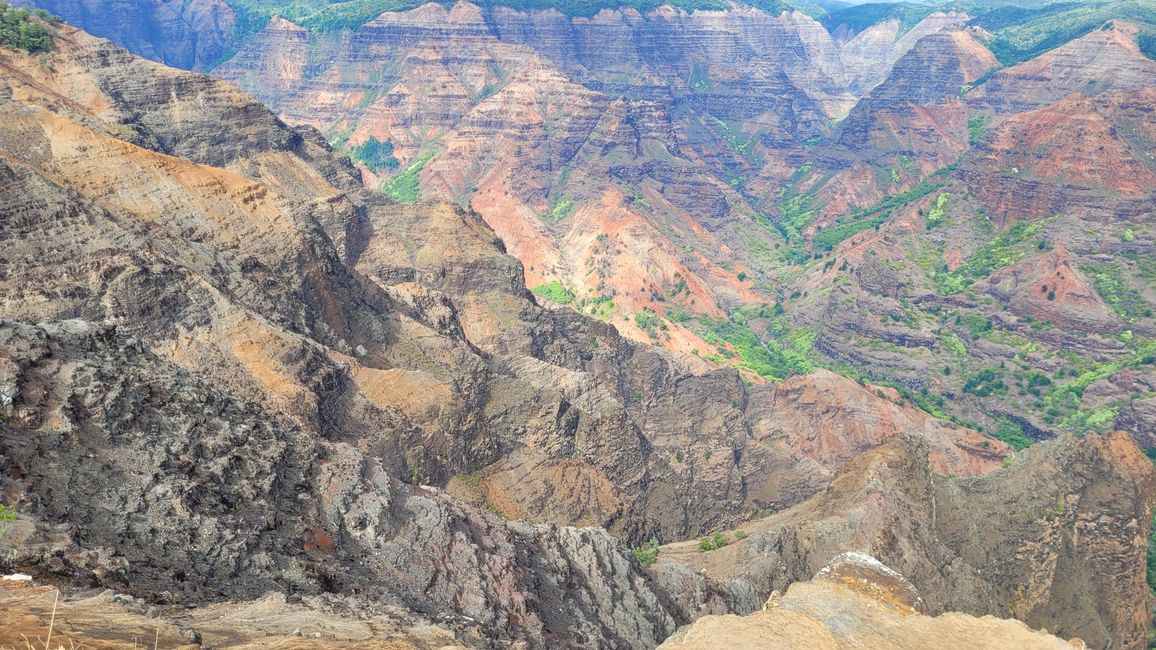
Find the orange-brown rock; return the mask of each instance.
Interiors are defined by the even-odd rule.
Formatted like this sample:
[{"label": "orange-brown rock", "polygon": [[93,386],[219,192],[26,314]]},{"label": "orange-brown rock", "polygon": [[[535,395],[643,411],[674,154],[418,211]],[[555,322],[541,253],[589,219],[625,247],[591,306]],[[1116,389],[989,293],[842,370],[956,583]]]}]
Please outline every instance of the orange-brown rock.
[{"label": "orange-brown rock", "polygon": [[1152,203],[1156,177],[1147,149],[1152,141],[1128,136],[1128,106],[1138,102],[1150,106],[1156,99],[1156,84],[1134,92],[1116,91],[1092,97],[1078,92],[1046,107],[1016,115],[1003,123],[970,154],[964,169],[964,177],[997,223],[1005,224],[1015,220],[1032,219],[1059,213],[1074,213],[1089,219],[1105,218],[1128,219],[1143,216]]},{"label": "orange-brown rock", "polygon": [[1077,267],[1072,255],[1062,245],[1051,251],[993,273],[981,286],[1009,307],[1014,313],[1053,323],[1066,329],[1089,332],[1102,332],[1118,327],[1118,321]]},{"label": "orange-brown rock", "polygon": [[659,647],[668,650],[702,650],[741,647],[756,650],[784,650],[803,647],[818,650],[881,647],[916,650],[924,648],[991,649],[1014,647],[1029,650],[1083,650],[1088,647],[1078,639],[1066,642],[1045,632],[1032,630],[1019,621],[952,613],[932,617],[921,614],[921,604],[913,586],[904,578],[868,555],[857,553],[846,553],[837,557],[810,581],[792,584],[785,593],[772,596],[763,610],[744,616],[727,615],[705,616],[677,632]]},{"label": "orange-brown rock", "polygon": [[[1156,501],[1156,469],[1126,433],[1114,433],[1046,442],[1020,454],[1009,466],[977,478],[934,478],[926,469],[927,446],[919,439],[900,437],[851,461],[825,492],[802,504],[741,526],[746,535],[742,540],[726,531],[727,546],[703,553],[695,540],[662,547],[655,572],[664,576],[704,575],[735,584],[738,597],[731,612],[755,612],[772,593],[811,578],[834,557],[849,551],[869,554],[902,574],[918,592],[927,613],[961,612],[976,616],[1012,617],[1065,637],[1080,637],[1091,646],[1143,647],[1147,629],[1144,576],[1133,568],[1143,561],[1150,524],[1148,512]],[[710,602],[681,601],[691,611],[711,612]],[[856,632],[870,634],[889,627],[866,624]],[[854,620],[865,615],[858,606],[847,613]],[[713,619],[711,630],[736,620]],[[1002,623],[1021,630],[1021,623]]]}]

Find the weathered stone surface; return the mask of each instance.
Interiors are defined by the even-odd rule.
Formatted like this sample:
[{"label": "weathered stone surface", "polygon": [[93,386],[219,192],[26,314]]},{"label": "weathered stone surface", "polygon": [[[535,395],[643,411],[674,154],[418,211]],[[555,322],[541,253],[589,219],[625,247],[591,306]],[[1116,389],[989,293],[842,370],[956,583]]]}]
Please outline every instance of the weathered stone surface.
[{"label": "weathered stone surface", "polygon": [[738,613],[754,611],[774,591],[811,577],[832,557],[848,550],[868,553],[903,574],[919,592],[928,613],[959,612],[1017,618],[1030,625],[1086,640],[1092,646],[1142,647],[1148,626],[1145,611],[1134,604],[1143,600],[1146,583],[1136,568],[1143,560],[1156,485],[1156,469],[1125,432],[1046,442],[1033,448],[1008,467],[975,479],[933,478],[926,468],[927,451],[922,440],[900,437],[851,461],[823,494],[786,511],[743,525],[747,538],[703,554],[692,541],[662,548],[661,561],[687,565],[719,580],[737,585],[748,600],[735,608]]},{"label": "weathered stone surface", "polygon": [[845,553],[836,557],[810,581],[793,584],[786,593],[773,595],[762,610],[746,616],[707,616],[680,630],[659,647],[671,650],[744,647],[758,649],[878,647],[901,648],[1003,648],[1011,646],[1036,650],[1086,649],[1084,642],[1078,639],[1067,642],[1043,632],[1034,631],[1018,621],[950,613],[931,618],[920,613],[919,600],[914,588],[905,578],[865,553]]}]

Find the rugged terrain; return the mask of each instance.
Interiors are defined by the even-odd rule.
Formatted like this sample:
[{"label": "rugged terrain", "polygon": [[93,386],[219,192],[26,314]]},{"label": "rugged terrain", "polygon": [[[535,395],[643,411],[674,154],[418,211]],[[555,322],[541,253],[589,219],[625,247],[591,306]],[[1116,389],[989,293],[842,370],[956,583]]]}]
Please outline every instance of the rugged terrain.
[{"label": "rugged terrain", "polygon": [[817,573],[813,580],[795,583],[783,594],[776,592],[767,602],[762,611],[743,617],[732,615],[706,616],[680,631],[659,647],[669,650],[742,647],[762,650],[806,647],[820,649],[885,647],[914,649],[934,647],[967,649],[1016,647],[1033,650],[1087,648],[1082,640],[1067,642],[1042,632],[1032,631],[1019,622],[986,617],[980,618],[951,613],[932,618],[922,615],[924,605],[915,587],[902,576],[868,555],[860,553],[847,553],[837,557]]},{"label": "rugged terrain", "polygon": [[1134,2],[1009,6],[976,1],[955,7],[880,5],[824,11],[813,6],[746,8],[598,6],[514,9],[499,3],[350,8],[190,4],[176,14],[161,3],[140,3],[134,13],[91,15],[80,5],[46,0],[42,5],[141,54],[229,79],[275,109],[288,123],[312,125],[354,159],[364,183],[402,202],[438,197],[478,212],[523,265],[527,284],[539,295],[614,324],[624,335],[717,365],[736,365],[750,378],[779,379],[820,366],[894,387],[925,410],[1021,446],[1059,434],[1125,428],[1145,447],[1154,447],[1153,319],[1152,216],[1156,139],[1150,125],[1156,79],[1152,50],[1156,18],[1149,5]]},{"label": "rugged terrain", "polygon": [[[1035,178],[1072,174],[1071,149],[1031,132],[1032,122],[992,111],[989,134],[967,151],[923,216],[914,202],[835,251],[792,270],[801,293],[772,304],[743,288],[733,300],[703,303],[681,330],[643,310],[623,327],[638,338],[682,337],[688,347],[712,340],[720,354],[680,355],[620,335],[616,327],[526,289],[537,272],[506,252],[522,244],[486,214],[451,202],[400,202],[366,187],[377,174],[335,152],[316,127],[289,124],[223,81],[147,62],[70,27],[57,26],[53,51],[34,55],[0,48],[0,408],[0,464],[4,501],[21,515],[0,538],[5,568],[26,571],[88,599],[105,587],[144,599],[174,622],[184,607],[235,601],[275,618],[300,607],[369,627],[328,640],[372,638],[414,644],[651,647],[702,614],[748,613],[846,550],[867,551],[909,578],[932,613],[1011,616],[1099,646],[1140,647],[1146,634],[1148,594],[1141,571],[1156,490],[1156,474],[1136,443],[1149,429],[1149,351],[1141,313],[1124,337],[1115,303],[1102,298],[1083,243],[1036,239],[1063,220],[1010,213],[996,241],[1035,250],[981,276],[964,261],[946,273],[967,288],[912,298],[900,290],[945,281],[904,279],[878,252],[919,252],[907,237],[960,232],[957,204],[994,206],[990,197],[938,198],[1018,152],[1002,143],[1028,138],[1053,155],[1020,163]],[[876,351],[855,337],[855,314],[895,313],[896,305],[919,313],[879,322],[881,339],[963,358],[994,363],[1007,353],[982,335],[1012,327],[1053,347],[1015,352],[1025,370],[1059,359],[1078,372],[1038,397],[1091,426],[1021,453],[972,427],[935,417],[934,393],[816,369],[810,347],[834,360]],[[516,114],[535,161],[557,148],[618,147],[654,105],[655,85],[606,73],[618,99],[566,79],[568,54],[550,58],[524,43],[495,39],[475,7],[420,8],[460,37],[459,23],[480,33],[454,50],[461,60],[516,61],[529,76],[518,93],[498,91],[461,114],[473,116],[473,152],[490,149],[488,127]],[[918,84],[933,99],[994,69],[976,36],[946,14],[894,61],[893,74],[869,90],[875,116],[909,114],[895,104]],[[1118,89],[1062,99],[1094,106],[1125,153],[1146,142],[1145,93],[1121,75]],[[596,125],[533,122],[524,93],[591,101]],[[781,381],[765,382],[750,361],[751,341],[769,341],[794,363]],[[448,147],[411,175],[419,190],[472,166]],[[646,21],[689,21],[669,33],[707,29],[694,20],[766,21],[754,12],[662,12]],[[914,64],[944,48],[970,59],[926,80],[911,79]],[[686,200],[701,200],[708,186],[744,202],[746,196],[701,168],[691,173]],[[453,84],[411,82],[414,115],[437,120],[435,91]],[[741,528],[746,538],[710,552],[684,540]],[[1135,29],[1115,24],[1090,36],[1119,43],[1133,63]],[[825,112],[848,104],[834,85],[795,108]],[[414,14],[376,18],[363,29],[404,35]],[[945,373],[985,407],[991,380]],[[440,79],[449,50],[424,62],[417,50],[399,59]],[[1004,300],[1017,320],[979,323],[975,341],[961,334]],[[588,243],[608,256],[616,249],[605,223],[591,222]],[[191,615],[186,641],[220,628],[209,610]],[[1120,183],[1111,205],[1143,204],[1144,186]],[[1016,410],[1005,419],[1046,439],[1045,423]],[[314,38],[279,20],[248,44],[273,43],[269,30],[287,30],[314,47]],[[683,293],[720,291],[687,265]],[[777,63],[762,73],[785,85],[806,71]],[[591,187],[639,162],[587,169]],[[629,550],[653,539],[665,542],[654,565]],[[1065,204],[1106,192],[1091,174]],[[1103,218],[1101,203],[1090,198],[1072,220]],[[744,226],[789,244],[783,233],[747,216]],[[824,309],[823,328],[806,332],[796,322]],[[618,256],[646,265],[642,238]],[[502,181],[533,185],[532,164]],[[927,365],[905,366],[896,354],[892,371],[927,374]],[[722,352],[738,356],[747,373],[724,367]],[[1100,434],[1118,416],[1133,432]],[[742,237],[742,228],[722,224],[717,237]],[[834,140],[809,146],[830,153],[848,145]],[[937,206],[942,224],[918,231]],[[1092,369],[1053,350],[1096,359]],[[811,185],[845,183],[850,171]],[[573,237],[550,231],[549,246]],[[509,204],[488,215],[518,215]],[[663,311],[678,301],[650,298]]]}]

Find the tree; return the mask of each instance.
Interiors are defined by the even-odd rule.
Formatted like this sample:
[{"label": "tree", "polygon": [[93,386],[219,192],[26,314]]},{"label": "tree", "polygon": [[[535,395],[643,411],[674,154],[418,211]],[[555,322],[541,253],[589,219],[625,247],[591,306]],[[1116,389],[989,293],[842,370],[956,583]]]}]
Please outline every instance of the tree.
[{"label": "tree", "polygon": [[0,46],[10,49],[22,50],[32,53],[50,51],[53,45],[52,33],[48,25],[59,21],[58,17],[39,10],[33,13],[23,8],[14,8],[0,1]]}]

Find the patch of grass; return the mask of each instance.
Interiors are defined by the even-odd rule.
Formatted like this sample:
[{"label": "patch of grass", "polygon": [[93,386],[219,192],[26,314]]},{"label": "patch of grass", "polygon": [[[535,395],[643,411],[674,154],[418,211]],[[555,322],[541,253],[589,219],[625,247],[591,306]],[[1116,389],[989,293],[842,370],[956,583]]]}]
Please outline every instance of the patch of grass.
[{"label": "patch of grass", "polygon": [[939,342],[942,349],[951,355],[957,357],[967,357],[968,351],[966,344],[957,336],[952,332],[946,328],[941,331],[939,338]]},{"label": "patch of grass", "polygon": [[609,319],[613,313],[616,306],[610,296],[601,294],[591,299],[583,299],[580,305],[588,313],[596,318],[603,320]]},{"label": "patch of grass", "polygon": [[419,178],[420,173],[426,164],[436,155],[436,151],[432,149],[426,149],[402,171],[385,182],[382,187],[382,191],[396,201],[402,203],[411,203],[419,201],[421,197]]},{"label": "patch of grass", "polygon": [[930,208],[927,215],[927,227],[930,229],[942,225],[946,210],[947,205],[951,195],[947,193],[940,193]]},{"label": "patch of grass", "polygon": [[1080,268],[1091,280],[1096,291],[1109,307],[1124,319],[1130,321],[1134,321],[1151,313],[1147,302],[1142,294],[1138,291],[1129,287],[1119,266],[1112,264],[1084,265]]},{"label": "patch of grass", "polygon": [[947,271],[945,268],[934,274],[932,278],[939,292],[944,295],[951,295],[961,292],[977,280],[988,276],[994,271],[1019,262],[1027,256],[1027,249],[1020,245],[1041,231],[1044,225],[1043,221],[1032,223],[1019,222],[977,250],[962,264],[955,271]]},{"label": "patch of grass", "polygon": [[558,279],[551,282],[537,286],[531,289],[533,294],[545,297],[558,304],[567,305],[574,301],[574,296]]},{"label": "patch of grass", "polygon": [[574,205],[572,199],[565,197],[561,197],[552,204],[550,210],[546,216],[547,220],[556,223],[566,218],[572,210]]},{"label": "patch of grass", "polygon": [[510,519],[496,504],[489,500],[485,499],[482,505],[483,509],[503,519]]}]

